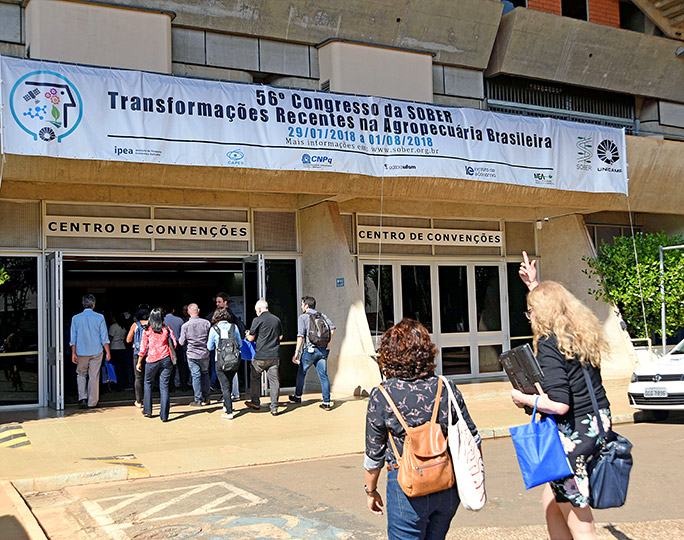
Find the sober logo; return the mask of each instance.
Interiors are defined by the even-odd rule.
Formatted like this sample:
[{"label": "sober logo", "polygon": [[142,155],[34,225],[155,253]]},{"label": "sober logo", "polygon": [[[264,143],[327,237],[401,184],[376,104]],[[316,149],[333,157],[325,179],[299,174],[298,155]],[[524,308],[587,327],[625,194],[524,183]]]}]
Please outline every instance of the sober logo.
[{"label": "sober logo", "polygon": [[76,129],[80,123],[83,115],[83,106],[80,94],[75,86],[64,76],[55,72],[43,70],[28,73],[19,79],[12,88],[10,94],[10,109],[15,122],[36,141],[39,139],[47,143],[55,140],[59,143]]},{"label": "sober logo", "polygon": [[606,139],[600,142],[597,147],[597,156],[603,161],[609,165],[613,165],[615,163],[619,160],[619,156],[618,149],[614,142]]},{"label": "sober logo", "polygon": [[466,176],[467,175],[472,176],[476,173],[475,172],[474,168],[470,166],[466,166],[465,169]]}]

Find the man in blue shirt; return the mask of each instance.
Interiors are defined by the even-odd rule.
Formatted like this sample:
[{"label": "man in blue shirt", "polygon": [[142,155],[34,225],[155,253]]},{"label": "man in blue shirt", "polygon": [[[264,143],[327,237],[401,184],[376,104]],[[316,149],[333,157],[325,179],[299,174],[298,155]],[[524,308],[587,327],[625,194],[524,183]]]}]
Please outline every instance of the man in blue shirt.
[{"label": "man in blue shirt", "polygon": [[72,362],[77,365],[77,382],[80,408],[91,408],[96,407],[99,400],[99,379],[104,347],[107,363],[111,360],[108,332],[104,316],[93,311],[95,306],[95,297],[87,293],[82,299],[83,312],[74,316],[71,325],[71,338],[70,343],[72,350]]}]

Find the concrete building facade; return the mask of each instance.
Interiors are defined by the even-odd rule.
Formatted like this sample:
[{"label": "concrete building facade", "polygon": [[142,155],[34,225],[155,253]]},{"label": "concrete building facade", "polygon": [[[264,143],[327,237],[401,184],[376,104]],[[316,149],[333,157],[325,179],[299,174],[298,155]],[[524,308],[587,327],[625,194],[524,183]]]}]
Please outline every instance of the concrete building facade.
[{"label": "concrete building facade", "polygon": [[[0,55],[169,74],[184,77],[383,97],[528,116],[539,116],[625,128],[630,197],[471,181],[466,176],[442,178],[377,177],[341,173],[149,164],[5,154],[0,187],[0,266],[23,276],[20,290],[4,296],[1,358],[6,374],[0,406],[62,406],[69,394],[70,362],[63,363],[68,323],[85,291],[94,293],[107,317],[145,303],[177,307],[197,300],[206,314],[213,294],[227,290],[234,310],[249,322],[255,299],[265,296],[286,325],[281,370],[285,388],[294,384],[293,352],[300,296],[312,294],[337,326],[329,368],[334,393],[362,394],[380,381],[373,355],[382,332],[406,315],[427,325],[440,349],[438,371],[463,381],[502,377],[497,354],[530,339],[522,285],[516,275],[523,249],[538,260],[542,278],[559,280],[598,312],[612,343],[611,357],[603,364],[605,373],[624,373],[631,369],[632,348],[610,306],[593,301],[581,256],[593,255],[595,239],[636,230],[682,232],[684,195],[676,188],[684,163],[684,43],[676,35],[679,22],[645,17],[642,32],[628,29],[618,2],[589,0],[586,20],[561,15],[563,2],[535,2],[506,11],[503,3],[487,0],[440,0],[433,2],[290,1],[210,2],[155,0],[114,1],[33,0],[0,2]],[[249,234],[242,240],[105,239],[81,235],[57,235],[47,225],[52,219],[71,217],[243,223]],[[381,244],[360,239],[359,230],[376,226],[497,232],[504,239],[499,247]],[[10,375],[16,365],[24,388],[13,388]],[[644,14],[641,0],[630,5]]]}]

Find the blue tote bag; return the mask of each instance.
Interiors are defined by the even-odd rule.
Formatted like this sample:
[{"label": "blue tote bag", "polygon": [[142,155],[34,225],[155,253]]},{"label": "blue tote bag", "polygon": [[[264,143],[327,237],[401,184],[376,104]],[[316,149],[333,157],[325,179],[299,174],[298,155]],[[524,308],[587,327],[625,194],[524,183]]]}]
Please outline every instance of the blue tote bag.
[{"label": "blue tote bag", "polygon": [[536,398],[531,423],[509,428],[526,489],[531,488],[544,483],[573,475],[567,456],[563,448],[555,419],[550,415],[539,421],[536,421],[537,404],[538,398]]},{"label": "blue tote bag", "polygon": [[117,383],[117,379],[114,365],[107,361],[103,363],[101,374],[102,374],[102,384],[113,383]]}]

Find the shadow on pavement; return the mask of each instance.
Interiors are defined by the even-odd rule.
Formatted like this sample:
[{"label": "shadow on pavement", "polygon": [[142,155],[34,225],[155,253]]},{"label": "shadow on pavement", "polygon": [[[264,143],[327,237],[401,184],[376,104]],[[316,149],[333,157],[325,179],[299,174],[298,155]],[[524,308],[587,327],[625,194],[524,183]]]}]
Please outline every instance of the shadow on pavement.
[{"label": "shadow on pavement", "polygon": [[22,525],[14,516],[8,515],[2,515],[0,518],[0,531],[2,531],[2,540],[30,540],[30,537]]}]

